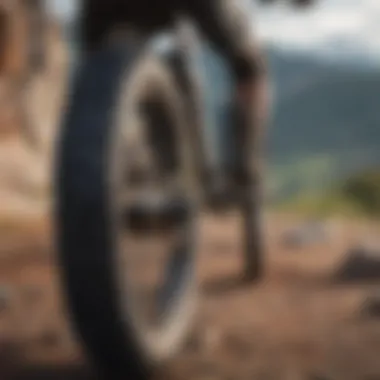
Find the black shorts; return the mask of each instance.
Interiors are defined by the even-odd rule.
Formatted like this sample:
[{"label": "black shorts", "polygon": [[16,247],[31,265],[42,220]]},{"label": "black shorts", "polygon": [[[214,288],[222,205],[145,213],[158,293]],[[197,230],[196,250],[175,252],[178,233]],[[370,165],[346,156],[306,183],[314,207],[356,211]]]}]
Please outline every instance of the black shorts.
[{"label": "black shorts", "polygon": [[115,23],[126,23],[148,32],[153,32],[170,26],[178,13],[187,15],[194,21],[207,39],[224,55],[231,65],[238,80],[244,80],[260,75],[264,68],[259,50],[252,32],[252,22],[249,11],[239,4],[239,0],[85,0],[84,4],[82,25],[85,44],[90,48],[96,45],[101,37]]}]

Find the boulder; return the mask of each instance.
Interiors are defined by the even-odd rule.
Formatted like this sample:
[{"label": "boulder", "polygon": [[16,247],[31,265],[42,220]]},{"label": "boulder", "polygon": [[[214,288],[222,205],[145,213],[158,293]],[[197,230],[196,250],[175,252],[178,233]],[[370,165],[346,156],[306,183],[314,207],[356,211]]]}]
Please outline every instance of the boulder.
[{"label": "boulder", "polygon": [[299,226],[284,233],[282,237],[282,245],[288,248],[299,248],[313,244],[325,243],[329,239],[329,235],[325,225],[319,222],[310,222],[303,225]]},{"label": "boulder", "polygon": [[336,273],[336,279],[343,281],[353,281],[380,280],[380,244],[376,246],[373,242],[372,244],[362,244],[352,248],[347,252],[345,260],[341,264]]}]

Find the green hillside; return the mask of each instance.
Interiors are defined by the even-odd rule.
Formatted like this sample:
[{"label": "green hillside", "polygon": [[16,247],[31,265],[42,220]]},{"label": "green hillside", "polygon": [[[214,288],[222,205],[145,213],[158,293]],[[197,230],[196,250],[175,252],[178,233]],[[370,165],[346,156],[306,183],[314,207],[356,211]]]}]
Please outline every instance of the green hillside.
[{"label": "green hillside", "polygon": [[278,208],[284,210],[290,210],[313,216],[341,215],[350,216],[359,216],[376,218],[380,217],[380,168],[366,171],[354,175],[341,183],[326,191],[319,193],[310,193],[296,197],[289,201],[277,205]]},{"label": "green hillside", "polygon": [[355,173],[380,165],[380,109],[379,105],[380,81],[380,71],[346,65],[341,67],[317,62],[309,58],[270,51],[269,55],[276,88],[276,105],[269,130],[268,143],[269,174],[268,183],[272,198],[279,200],[327,189],[334,183],[350,176]]}]

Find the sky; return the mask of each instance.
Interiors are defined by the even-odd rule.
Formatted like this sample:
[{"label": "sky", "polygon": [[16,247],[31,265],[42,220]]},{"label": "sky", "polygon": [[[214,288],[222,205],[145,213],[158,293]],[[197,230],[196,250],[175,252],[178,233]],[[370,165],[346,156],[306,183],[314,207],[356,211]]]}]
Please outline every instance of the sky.
[{"label": "sky", "polygon": [[349,56],[350,55],[365,58],[374,58],[380,61],[380,0],[316,0],[317,5],[305,10],[296,12],[286,5],[276,6],[257,7],[254,18],[258,26],[258,33],[263,40],[288,48],[312,51],[322,54]]},{"label": "sky", "polygon": [[[361,59],[374,59],[380,61],[380,10],[380,0],[316,0],[316,4],[307,10],[297,11],[286,5],[286,1],[279,5],[263,6],[253,5],[252,14],[252,23],[256,26],[257,32],[261,40],[286,49],[296,49],[323,55],[342,57],[353,57]],[[52,12],[64,18],[70,15],[79,0],[46,0]]]}]

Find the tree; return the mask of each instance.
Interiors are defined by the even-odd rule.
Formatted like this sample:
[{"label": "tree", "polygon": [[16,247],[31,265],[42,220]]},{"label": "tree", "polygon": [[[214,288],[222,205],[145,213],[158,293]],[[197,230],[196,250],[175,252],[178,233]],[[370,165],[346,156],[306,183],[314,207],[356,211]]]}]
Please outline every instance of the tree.
[{"label": "tree", "polygon": [[372,171],[366,172],[354,177],[348,179],[342,189],[343,193],[347,198],[351,200],[357,204],[367,213],[373,215],[380,215],[380,170],[376,171]]}]

